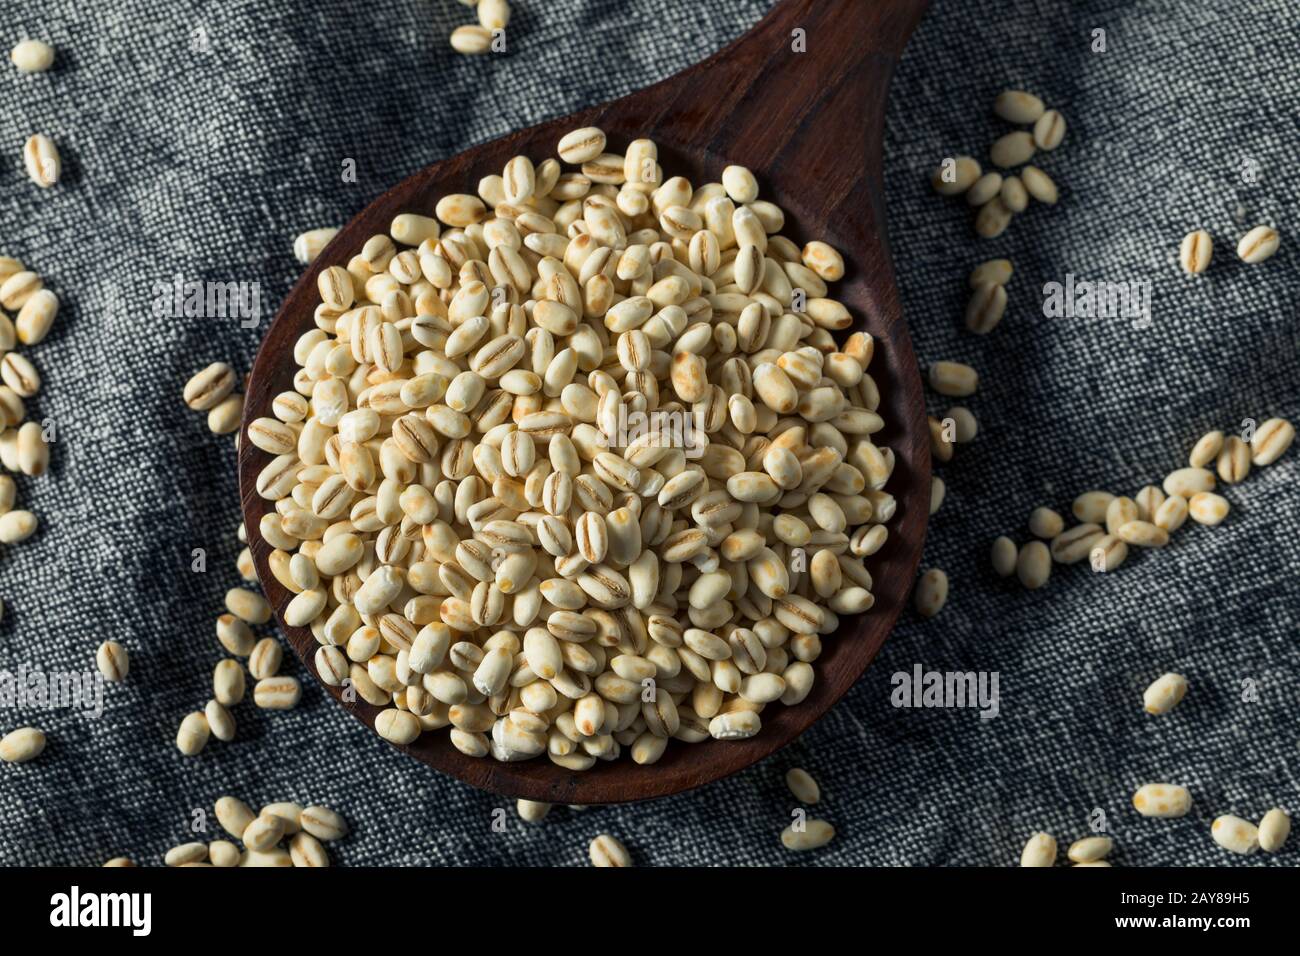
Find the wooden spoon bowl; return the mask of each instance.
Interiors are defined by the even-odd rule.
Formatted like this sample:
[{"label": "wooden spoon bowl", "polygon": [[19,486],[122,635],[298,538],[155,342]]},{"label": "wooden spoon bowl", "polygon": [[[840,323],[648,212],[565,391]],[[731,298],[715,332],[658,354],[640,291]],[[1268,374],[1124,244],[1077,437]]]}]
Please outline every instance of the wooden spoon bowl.
[{"label": "wooden spoon bowl", "polygon": [[[285,626],[282,613],[292,596],[268,570],[269,544],[259,535],[259,520],[274,507],[256,493],[256,477],[271,457],[247,441],[247,425],[269,413],[273,396],[293,389],[292,343],[313,324],[317,274],[327,265],[344,263],[403,211],[430,215],[438,198],[449,193],[475,193],[479,177],[498,172],[513,155],[551,156],[565,131],[590,125],[606,130],[613,152],[640,136],[655,140],[666,176],[683,175],[696,184],[717,180],[727,163],[745,164],[759,177],[762,195],[778,203],[789,215],[784,233],[796,242],[827,240],[844,254],[848,273],[831,291],[878,341],[871,372],[879,385],[886,428],[877,439],[895,451],[896,467],[888,487],[899,503],[886,546],[866,562],[874,580],[875,605],[867,614],[845,618],[838,632],[825,638],[812,693],[799,706],[766,708],[761,733],[743,741],[672,742],[660,762],[642,767],[624,756],[579,774],[542,758],[512,763],[466,757],[452,747],[445,732],[426,733],[405,750],[426,764],[484,790],[550,803],[597,804],[667,796],[725,777],[776,751],[804,731],[847,691],[881,647],[906,600],[919,563],[928,513],[930,486],[929,440],[920,378],[900,308],[884,231],[881,167],[885,99],[892,68],[927,4],[922,0],[844,0],[786,0],[743,37],[701,64],[627,97],[526,129],[433,164],[388,191],[342,229],[290,292],[260,347],[247,388],[239,466],[243,517],[256,570],[282,630],[307,669],[315,674],[316,641],[308,629]],[[378,707],[343,700],[339,688],[328,688],[346,709],[372,728]]]}]

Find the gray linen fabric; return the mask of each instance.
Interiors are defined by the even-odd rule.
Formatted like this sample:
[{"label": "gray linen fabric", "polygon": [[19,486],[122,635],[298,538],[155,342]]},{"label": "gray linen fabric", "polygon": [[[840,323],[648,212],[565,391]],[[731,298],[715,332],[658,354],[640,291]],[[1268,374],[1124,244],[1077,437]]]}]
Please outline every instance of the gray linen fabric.
[{"label": "gray linen fabric", "polygon": [[[43,519],[40,534],[0,555],[0,668],[90,669],[98,642],[118,638],[133,651],[130,679],[107,690],[102,718],[30,708],[0,710],[0,731],[29,722],[46,728],[51,744],[36,763],[0,767],[0,863],[93,865],[122,852],[151,865],[220,794],[332,804],[353,821],[354,835],[330,850],[341,864],[581,864],[596,832],[616,833],[640,864],[1010,864],[1034,829],[1074,839],[1102,809],[1124,865],[1235,864],[1209,840],[1208,822],[1224,811],[1255,818],[1274,804],[1296,809],[1297,559],[1296,452],[1228,492],[1234,512],[1219,529],[1186,528],[1167,552],[1138,555],[1111,577],[1058,567],[1049,588],[1032,594],[993,578],[985,558],[993,535],[1021,531],[1028,510],[1095,487],[1130,493],[1179,464],[1200,432],[1274,414],[1299,419],[1295,281],[1293,2],[937,3],[915,37],[893,86],[886,145],[889,224],[902,295],[920,358],[966,360],[980,370],[979,437],[944,468],[948,500],[932,522],[925,564],[948,570],[953,592],[943,615],[927,623],[906,614],[875,665],[841,704],[794,746],[740,775],[692,794],[639,806],[554,812],[540,828],[520,823],[506,800],[474,791],[384,747],[310,683],[292,714],[238,707],[239,739],[184,759],[172,745],[179,717],[203,703],[220,649],[211,633],[238,549],[234,449],[179,403],[180,385],[199,364],[222,358],[246,369],[271,314],[298,272],[289,244],[301,229],[341,222],[421,165],[529,123],[633,90],[698,60],[757,22],[769,0],[517,1],[507,57],[456,57],[445,37],[472,14],[451,0],[292,3],[6,3],[4,42],[37,35],[58,47],[56,70],[33,78],[0,70],[0,187],[5,219],[0,251],[33,265],[64,301],[56,332],[29,351],[47,381],[29,412],[57,429],[50,475],[19,480],[20,500]],[[1063,188],[1057,208],[1033,207],[998,241],[976,241],[965,204],[933,195],[925,175],[941,155],[978,155],[1005,129],[987,107],[1004,86],[1031,88],[1067,115],[1069,136],[1042,164]],[[1066,277],[1152,283],[1152,323],[1044,318],[1041,285]],[[1000,716],[983,721],[971,710],[893,708],[891,674],[924,668],[999,672]],[[263,322],[154,317],[154,285],[184,278],[259,283]],[[822,781],[822,815],[840,831],[828,848],[792,861],[776,840],[794,805],[781,776],[798,764]],[[1015,260],[1007,319],[987,338],[960,330],[967,268],[993,254]],[[1152,780],[1187,784],[1196,806],[1182,821],[1141,820],[1128,805],[1134,788]],[[27,134],[47,131],[64,154],[64,182],[45,192],[27,182],[16,157]],[[1189,676],[1191,697],[1165,718],[1141,713],[1141,689],[1165,669]],[[1195,225],[1215,234],[1217,257],[1207,276],[1189,280],[1176,269],[1177,240]],[[1231,253],[1237,237],[1258,221],[1280,228],[1283,250],[1266,264],[1246,268]],[[1106,30],[1107,53],[1090,52],[1092,29]],[[490,826],[497,807],[509,809],[504,834]],[[1249,861],[1294,865],[1294,851]],[[207,552],[207,572],[192,571],[196,548]],[[359,181],[339,181],[350,157]]]}]

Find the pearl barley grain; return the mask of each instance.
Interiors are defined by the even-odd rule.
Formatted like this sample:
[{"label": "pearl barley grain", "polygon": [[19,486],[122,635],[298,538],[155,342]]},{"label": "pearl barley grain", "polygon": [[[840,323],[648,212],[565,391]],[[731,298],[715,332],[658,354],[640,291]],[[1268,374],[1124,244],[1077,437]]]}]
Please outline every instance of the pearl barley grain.
[{"label": "pearl barley grain", "polygon": [[48,289],[41,289],[31,295],[23,304],[14,323],[14,330],[18,341],[26,345],[36,345],[45,339],[53,325],[58,312],[59,301],[55,293]]},{"label": "pearl barley grain", "polygon": [[302,830],[323,841],[330,842],[342,839],[349,831],[349,827],[341,815],[329,808],[319,805],[311,805],[302,810],[300,817],[300,823]]},{"label": "pearl barley grain", "polygon": [[1158,508],[1152,523],[1169,533],[1176,531],[1184,524],[1188,516],[1188,501],[1180,495],[1171,495]]},{"label": "pearl barley grain", "polygon": [[1090,566],[1094,572],[1103,573],[1113,571],[1123,564],[1128,556],[1128,547],[1126,543],[1114,535],[1106,534],[1097,539],[1092,545],[1089,552]]},{"label": "pearl barley grain", "polygon": [[28,421],[18,429],[17,447],[20,472],[28,476],[39,476],[45,474],[49,463],[49,447],[45,440],[41,425],[36,422]]},{"label": "pearl barley grain", "polygon": [[786,784],[793,795],[803,804],[814,805],[820,801],[820,787],[808,772],[800,768],[793,768],[787,772],[785,778]]},{"label": "pearl barley grain", "polygon": [[1168,532],[1153,523],[1137,520],[1130,520],[1120,525],[1113,533],[1124,542],[1128,544],[1146,548],[1161,548],[1167,545],[1169,540]]},{"label": "pearl barley grain", "polygon": [[1176,495],[1190,499],[1195,493],[1212,491],[1215,486],[1215,477],[1213,473],[1202,467],[1188,467],[1175,470],[1165,477],[1162,487],[1166,494],[1171,496]]},{"label": "pearl barley grain", "polygon": [[1017,176],[1011,175],[1004,179],[999,195],[1004,206],[1013,213],[1022,213],[1027,209],[1029,201],[1029,194],[1022,180]]},{"label": "pearl barley grain", "polygon": [[240,426],[244,402],[244,396],[236,394],[226,398],[208,412],[207,425],[214,434],[223,435],[236,432]]},{"label": "pearl barley grain", "polygon": [[1221,523],[1226,517],[1230,509],[1228,501],[1220,495],[1209,492],[1201,492],[1192,496],[1188,503],[1188,514],[1197,523],[1209,526],[1215,526]]},{"label": "pearl barley grain", "polygon": [[551,804],[543,802],[533,801],[521,798],[517,800],[516,807],[518,815],[526,822],[533,823],[539,823],[544,819],[551,809]]},{"label": "pearl barley grain", "polygon": [[126,648],[116,641],[104,641],[99,647],[96,654],[96,663],[98,669],[105,679],[114,682],[118,682],[125,679],[129,670],[129,657]]},{"label": "pearl barley grain", "polygon": [[954,436],[957,443],[965,444],[974,440],[978,433],[978,422],[973,413],[963,406],[953,406],[948,409],[945,418],[952,421]]},{"label": "pearl barley grain", "polygon": [[10,732],[0,739],[0,760],[9,763],[23,763],[33,760],[42,753],[46,745],[46,736],[40,729],[32,727],[22,727]]},{"label": "pearl barley grain", "polygon": [[186,715],[179,726],[176,738],[176,745],[182,754],[189,756],[197,755],[207,744],[211,732],[204,712],[195,711]]},{"label": "pearl barley grain", "polygon": [[1182,817],[1188,813],[1193,803],[1190,794],[1185,787],[1169,784],[1157,783],[1144,785],[1137,790],[1132,799],[1133,806],[1139,814],[1147,817],[1168,818]]},{"label": "pearl barley grain", "polygon": [[966,202],[973,207],[983,206],[999,195],[1003,184],[1003,176],[999,173],[991,171],[981,176],[970,188],[965,194]]},{"label": "pearl barley grain", "polygon": [[1221,481],[1230,484],[1239,483],[1247,477],[1252,465],[1250,447],[1240,438],[1232,434],[1226,440],[1216,460],[1216,471]]},{"label": "pearl barley grain", "polygon": [[560,139],[557,150],[558,155],[564,162],[576,165],[594,160],[605,152],[606,137],[603,131],[595,127],[586,127],[569,132]]},{"label": "pearl barley grain", "polygon": [[967,304],[964,321],[967,329],[978,334],[988,334],[1002,321],[1007,305],[1007,295],[1005,287],[1000,284],[987,283],[976,287]]},{"label": "pearl barley grain", "polygon": [[1182,700],[1188,689],[1188,680],[1183,676],[1173,672],[1164,674],[1147,687],[1143,695],[1144,710],[1148,713],[1157,715],[1168,713]]},{"label": "pearl barley grain", "polygon": [[1067,565],[1078,563],[1088,557],[1093,549],[1107,534],[1097,523],[1085,522],[1063,532],[1050,542],[1050,555],[1055,562]]},{"label": "pearl barley grain", "polygon": [[1224,433],[1219,430],[1212,430],[1203,435],[1196,443],[1189,454],[1189,465],[1193,468],[1203,468],[1216,460],[1224,444]]},{"label": "pearl barley grain", "polygon": [[196,411],[209,411],[227,397],[234,389],[237,378],[232,368],[224,362],[214,362],[194,375],[184,387],[183,398],[188,407]]},{"label": "pearl barley grain", "polygon": [[[1064,531],[1052,539],[1052,559],[1059,564],[1073,564],[1083,561],[1106,533],[1100,525],[1085,519],[1083,524],[1077,524],[1068,531]],[[1075,498],[1075,516],[1079,516],[1079,498]],[[1090,494],[1106,494],[1107,501],[1115,496],[1101,492],[1093,492]],[[1105,520],[1105,515],[1104,511],[1098,520]]]},{"label": "pearl barley grain", "polygon": [[615,838],[607,834],[601,834],[592,840],[589,847],[589,857],[593,866],[603,868],[632,866],[630,855],[622,843]]},{"label": "pearl barley grain", "polygon": [[1022,165],[1032,158],[1036,150],[1035,137],[1023,130],[1006,134],[994,142],[990,150],[990,157],[994,165],[1004,169]]},{"label": "pearl barley grain", "polygon": [[243,588],[232,588],[226,593],[225,604],[228,610],[241,620],[250,624],[265,624],[270,620],[271,612],[269,603],[260,595]]},{"label": "pearl barley grain", "polygon": [[228,742],[234,740],[236,733],[236,724],[233,716],[227,708],[214,699],[210,699],[205,706],[204,715],[208,723],[211,735],[224,742]]},{"label": "pearl barley grain", "polygon": [[933,515],[940,509],[946,495],[946,485],[940,476],[932,476],[931,490],[929,510],[929,514]]},{"label": "pearl barley grain", "polygon": [[253,695],[255,704],[262,709],[286,710],[294,708],[299,702],[301,695],[301,687],[297,679],[290,676],[279,676],[260,680],[254,687]]},{"label": "pearl barley grain", "polygon": [[170,848],[164,856],[164,864],[169,867],[178,867],[203,862],[208,858],[208,849],[205,844],[198,842],[191,842]]},{"label": "pearl barley grain", "polygon": [[1023,848],[1020,859],[1020,866],[1037,868],[1052,867],[1055,863],[1057,855],[1057,842],[1051,835],[1043,832],[1039,832],[1032,835]]},{"label": "pearl barley grain", "polygon": [[937,615],[947,601],[949,586],[947,574],[940,569],[930,569],[921,575],[915,590],[915,606],[919,614],[925,618],[931,618]]},{"label": "pearl barley grain", "polygon": [[208,843],[208,858],[214,867],[228,868],[238,866],[240,852],[234,844],[225,840],[217,840]]},{"label": "pearl barley grain", "polygon": [[1015,573],[1017,564],[1018,550],[1014,542],[1008,536],[1000,536],[994,540],[991,550],[991,563],[995,573],[1004,578],[1009,577]]},{"label": "pearl barley grain", "polygon": [[1259,466],[1272,464],[1287,451],[1295,437],[1295,429],[1292,424],[1282,418],[1271,418],[1262,423],[1255,432],[1251,440],[1252,464]]},{"label": "pearl barley grain", "polygon": [[843,257],[838,251],[827,243],[820,241],[811,241],[804,246],[801,253],[802,263],[827,282],[838,281],[843,278],[845,270]]},{"label": "pearl barley grain", "polygon": [[41,188],[50,188],[58,182],[61,174],[61,158],[53,140],[43,134],[34,134],[24,143],[23,154],[24,164],[29,179]]},{"label": "pearl barley grain", "polygon": [[996,115],[1009,122],[1024,125],[1032,124],[1044,114],[1044,102],[1038,97],[1022,90],[1005,90],[995,100],[993,108]]},{"label": "pearl barley grain", "polygon": [[32,39],[25,39],[16,44],[11,51],[11,60],[19,71],[25,73],[34,73],[47,71],[53,64],[55,55],[53,47],[41,41]]},{"label": "pearl barley grain", "polygon": [[300,832],[302,828],[301,821],[303,809],[300,805],[290,801],[279,801],[268,804],[261,809],[260,816],[274,816],[281,819],[285,836],[291,836]]},{"label": "pearl barley grain", "polygon": [[1187,234],[1180,244],[1179,255],[1180,265],[1186,273],[1194,275],[1204,273],[1209,266],[1213,255],[1213,242],[1209,233],[1204,230],[1196,230]]},{"label": "pearl barley grain", "polygon": [[984,204],[977,215],[975,221],[975,228],[976,234],[983,238],[994,239],[1001,235],[1009,226],[1013,216],[1012,212],[998,197]]},{"label": "pearl barley grain", "polygon": [[1270,227],[1261,225],[1255,227],[1242,237],[1237,246],[1237,253],[1240,259],[1247,263],[1253,264],[1261,262],[1269,258],[1276,253],[1280,242],[1278,233]]},{"label": "pearl barley grain", "polygon": [[323,227],[302,232],[293,242],[293,253],[296,260],[304,265],[310,265],[340,230],[334,227]]},{"label": "pearl barley grain", "polygon": [[450,37],[450,44],[456,52],[467,55],[480,55],[489,52],[493,37],[491,31],[479,25],[464,25],[453,30]]},{"label": "pearl barley grain", "polygon": [[1279,808],[1273,808],[1265,814],[1258,825],[1258,841],[1260,848],[1267,852],[1275,852],[1280,849],[1285,842],[1290,832],[1290,819],[1286,812]]},{"label": "pearl barley grain", "polygon": [[1047,583],[1051,573],[1052,555],[1043,541],[1031,541],[1021,549],[1017,560],[1016,571],[1021,584],[1028,589],[1039,589]]},{"label": "pearl barley grain", "polygon": [[305,833],[298,833],[289,839],[289,851],[294,867],[325,868],[331,866],[328,853],[320,842],[315,837]]},{"label": "pearl barley grain", "polygon": [[0,516],[0,543],[7,544],[15,544],[27,540],[36,532],[38,525],[37,517],[29,511],[23,510],[12,510]]},{"label": "pearl barley grain", "polygon": [[1111,837],[1105,836],[1093,836],[1079,839],[1073,842],[1068,849],[1067,853],[1068,859],[1077,864],[1094,863],[1108,856],[1113,847],[1113,841]]},{"label": "pearl barley grain", "polygon": [[806,819],[802,825],[792,824],[782,831],[780,839],[783,846],[790,851],[801,852],[819,848],[828,844],[835,837],[835,828],[828,822],[821,819]]},{"label": "pearl barley grain", "polygon": [[930,364],[928,376],[930,387],[940,394],[951,397],[966,397],[975,393],[978,385],[978,374],[971,366],[951,361],[939,361]]},{"label": "pearl barley grain", "polygon": [[1253,853],[1259,848],[1258,830],[1255,825],[1239,817],[1231,815],[1221,815],[1214,820],[1211,827],[1213,839],[1221,847],[1237,854],[1246,855]]},{"label": "pearl barley grain", "polygon": [[241,839],[247,848],[254,851],[265,851],[275,846],[284,837],[284,829],[283,822],[279,817],[263,815],[257,817],[246,826],[242,835]]},{"label": "pearl barley grain", "polygon": [[981,176],[981,167],[977,160],[967,156],[959,156],[944,161],[931,177],[931,183],[936,192],[946,196],[960,195],[968,190]]},{"label": "pearl barley grain", "polygon": [[229,796],[218,797],[213,807],[217,815],[217,821],[226,832],[238,840],[243,840],[243,832],[256,818],[249,806],[237,797]]},{"label": "pearl barley grain", "polygon": [[480,25],[488,30],[504,29],[509,23],[511,12],[508,0],[479,0],[477,7],[477,13]]},{"label": "pearl barley grain", "polygon": [[1057,512],[1050,508],[1041,506],[1032,511],[1029,517],[1028,526],[1031,533],[1036,537],[1047,540],[1053,539],[1064,531],[1064,520]]},{"label": "pearl barley grain", "polygon": [[1039,168],[1029,165],[1020,170],[1020,178],[1028,194],[1035,200],[1044,204],[1053,205],[1059,200],[1059,191],[1053,179]]},{"label": "pearl barley grain", "polygon": [[1048,151],[1056,149],[1063,140],[1066,132],[1066,124],[1064,118],[1058,110],[1046,110],[1034,124],[1032,140],[1037,148]]}]

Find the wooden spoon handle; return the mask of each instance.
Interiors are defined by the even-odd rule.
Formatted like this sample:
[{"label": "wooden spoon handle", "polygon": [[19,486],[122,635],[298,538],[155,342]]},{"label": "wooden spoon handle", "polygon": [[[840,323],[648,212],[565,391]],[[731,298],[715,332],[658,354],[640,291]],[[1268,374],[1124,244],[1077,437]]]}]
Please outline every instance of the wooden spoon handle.
[{"label": "wooden spoon handle", "polygon": [[[791,166],[791,185],[807,176],[819,182],[823,194],[834,192],[834,166],[879,156],[886,92],[894,64],[928,4],[928,0],[785,0],[745,35],[710,58],[645,92],[665,108],[654,117],[657,135],[681,143],[703,144],[712,153],[767,172],[774,183],[781,168]],[[801,198],[808,190],[794,190]]]}]

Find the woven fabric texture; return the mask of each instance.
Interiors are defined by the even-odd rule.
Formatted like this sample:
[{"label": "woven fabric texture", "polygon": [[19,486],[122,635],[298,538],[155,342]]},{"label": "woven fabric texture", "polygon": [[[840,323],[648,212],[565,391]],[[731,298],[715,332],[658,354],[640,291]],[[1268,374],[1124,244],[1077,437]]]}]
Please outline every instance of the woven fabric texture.
[{"label": "woven fabric texture", "polygon": [[[1209,821],[1227,811],[1255,819],[1274,804],[1295,809],[1299,763],[1293,710],[1299,600],[1297,452],[1227,491],[1234,511],[1220,528],[1187,527],[1166,551],[1136,555],[1113,576],[1058,566],[1047,589],[1030,593],[994,578],[985,556],[996,533],[1027,540],[1025,516],[1038,503],[1062,509],[1089,487],[1131,494],[1181,463],[1201,432],[1276,415],[1300,419],[1293,145],[1293,2],[935,3],[894,78],[885,148],[889,228],[904,306],[920,360],[959,359],[979,369],[979,436],[942,469],[948,499],[932,521],[924,566],[946,568],[953,585],[947,609],[927,623],[907,612],[876,663],[845,699],[796,744],[746,772],[697,792],[645,805],[554,811],[541,827],[522,823],[508,802],[438,775],[380,743],[308,681],[299,710],[275,714],[240,705],[238,739],[185,759],[173,744],[180,716],[204,703],[221,650],[212,633],[238,550],[234,449],[178,400],[182,383],[201,364],[222,358],[245,370],[276,306],[300,270],[289,250],[300,230],[342,222],[420,166],[527,124],[631,91],[701,59],[760,19],[770,0],[518,0],[506,56],[463,58],[445,40],[472,12],[456,3],[373,0],[361,19],[351,3],[45,2],[37,7],[6,2],[5,43],[40,36],[58,48],[56,69],[36,77],[0,70],[2,253],[40,271],[64,303],[53,335],[27,352],[46,379],[28,414],[56,430],[50,474],[18,481],[20,499],[43,523],[34,539],[0,553],[0,668],[90,671],[98,642],[117,638],[133,652],[129,680],[106,688],[102,717],[29,707],[0,709],[0,731],[36,723],[51,741],[37,762],[0,766],[0,864],[97,864],[119,853],[155,865],[217,796],[327,803],[344,813],[355,832],[330,852],[346,865],[581,865],[594,834],[615,833],[642,865],[1010,864],[1035,829],[1073,840],[1103,811],[1122,865],[1237,864],[1209,840]],[[979,156],[1007,127],[988,108],[1006,86],[1033,89],[1070,122],[1064,146],[1039,160],[1063,190],[1057,207],[1033,206],[997,241],[976,240],[966,204],[933,195],[926,176],[942,155]],[[1043,316],[1043,284],[1072,275],[1092,280],[1150,282],[1151,323]],[[998,672],[1001,712],[987,721],[969,709],[896,709],[891,675],[931,670]],[[173,279],[258,283],[262,322],[158,317],[153,303]],[[987,338],[961,330],[968,268],[995,254],[1015,261],[1007,319]],[[839,830],[826,849],[792,858],[776,839],[795,806],[782,775],[804,766],[822,783],[821,815]],[[1142,820],[1128,805],[1136,786],[1155,781],[1188,785],[1196,804],[1183,820]],[[64,157],[64,181],[49,191],[27,182],[17,155],[32,131],[52,135]],[[1141,689],[1166,669],[1188,675],[1192,693],[1172,715],[1143,714]],[[1217,257],[1207,275],[1189,280],[1176,267],[1177,241],[1196,225],[1214,233]],[[1232,255],[1237,237],[1258,222],[1279,227],[1283,249],[1268,263],[1246,267]],[[1246,862],[1294,865],[1294,850]],[[345,161],[355,160],[357,182],[340,181]]]}]

